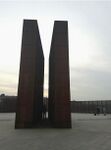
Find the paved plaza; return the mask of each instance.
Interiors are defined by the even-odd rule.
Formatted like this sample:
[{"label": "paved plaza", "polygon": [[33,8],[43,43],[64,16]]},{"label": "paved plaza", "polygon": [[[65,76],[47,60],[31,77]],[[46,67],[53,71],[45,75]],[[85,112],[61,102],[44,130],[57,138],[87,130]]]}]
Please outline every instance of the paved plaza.
[{"label": "paved plaza", "polygon": [[92,114],[79,114],[73,113],[72,116],[72,129],[57,129],[49,128],[29,129],[14,129],[15,114],[13,113],[0,113],[0,150],[111,150],[111,116],[110,114],[105,116],[103,114],[95,116]]}]

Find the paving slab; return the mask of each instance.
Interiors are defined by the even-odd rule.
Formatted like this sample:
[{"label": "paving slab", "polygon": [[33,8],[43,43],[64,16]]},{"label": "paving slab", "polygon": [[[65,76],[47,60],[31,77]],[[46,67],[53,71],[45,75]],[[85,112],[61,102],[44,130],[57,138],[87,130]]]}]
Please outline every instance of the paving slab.
[{"label": "paving slab", "polygon": [[0,150],[110,150],[111,148],[111,116],[110,114],[105,116],[103,114],[95,116],[92,114],[81,114],[73,113],[72,116],[72,129],[60,129],[48,128],[28,129],[14,129],[15,119],[15,114],[13,113],[0,113]]}]

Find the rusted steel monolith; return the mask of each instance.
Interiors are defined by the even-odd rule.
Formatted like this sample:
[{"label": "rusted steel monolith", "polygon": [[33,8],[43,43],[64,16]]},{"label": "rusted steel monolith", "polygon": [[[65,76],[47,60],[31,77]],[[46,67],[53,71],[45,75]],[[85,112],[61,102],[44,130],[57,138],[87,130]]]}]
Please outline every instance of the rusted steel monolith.
[{"label": "rusted steel monolith", "polygon": [[42,117],[42,113],[43,95],[43,88],[44,68],[44,58],[42,48],[37,21],[35,20],[24,20],[23,27],[22,43],[21,52],[20,71],[19,76],[18,95],[17,105],[16,118],[15,124],[15,128],[27,128],[32,127],[36,125],[41,121]]},{"label": "rusted steel monolith", "polygon": [[71,118],[70,99],[70,85],[69,66],[69,57],[68,38],[68,22],[66,21],[55,21],[54,26],[52,38],[51,48],[50,52],[49,61],[49,102],[48,106],[49,110],[49,119],[54,127],[63,128],[71,128]]}]

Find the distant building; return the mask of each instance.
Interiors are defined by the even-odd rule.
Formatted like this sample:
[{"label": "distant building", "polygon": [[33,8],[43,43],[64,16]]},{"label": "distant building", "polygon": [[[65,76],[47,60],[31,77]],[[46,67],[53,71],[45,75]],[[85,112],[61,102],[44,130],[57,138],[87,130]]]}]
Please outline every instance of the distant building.
[{"label": "distant building", "polygon": [[[100,113],[104,113],[104,109],[107,114],[111,114],[111,100],[96,100],[94,101],[71,101],[71,112],[74,113],[95,113],[97,108],[101,109],[100,110]],[[4,95],[0,95],[0,112],[16,112],[16,106],[17,96],[5,96],[5,93]],[[47,109],[48,111],[48,98],[46,97],[44,97],[43,102],[44,100]]]},{"label": "distant building", "polygon": [[5,94],[3,95],[4,94],[0,95],[0,112],[15,112],[16,110],[16,103],[17,97],[15,96],[5,96]]},{"label": "distant building", "polygon": [[104,113],[104,109],[106,112],[107,113],[111,113],[111,100],[96,100],[94,101],[71,101],[71,110],[72,112],[83,113],[95,113],[97,109],[98,107],[100,111],[100,113]]}]

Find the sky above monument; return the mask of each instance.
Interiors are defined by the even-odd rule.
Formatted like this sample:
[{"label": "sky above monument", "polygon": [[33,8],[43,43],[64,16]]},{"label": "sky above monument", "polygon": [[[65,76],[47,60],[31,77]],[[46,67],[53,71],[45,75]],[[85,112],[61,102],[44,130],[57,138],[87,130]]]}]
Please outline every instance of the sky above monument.
[{"label": "sky above monument", "polygon": [[67,20],[69,28],[69,47],[70,69],[71,98],[71,100],[93,100],[97,99],[99,100],[103,99],[106,100],[111,99],[111,36],[111,1],[83,1],[85,0],[79,1],[35,1],[31,0],[27,1],[0,1],[0,94],[4,93],[7,95],[17,95],[17,91],[19,74],[19,70],[21,47],[22,31],[23,23],[23,19],[36,19],[38,22],[43,49],[45,57],[45,76],[44,91],[44,95],[47,96],[48,86],[48,61],[50,49],[54,20]]}]

